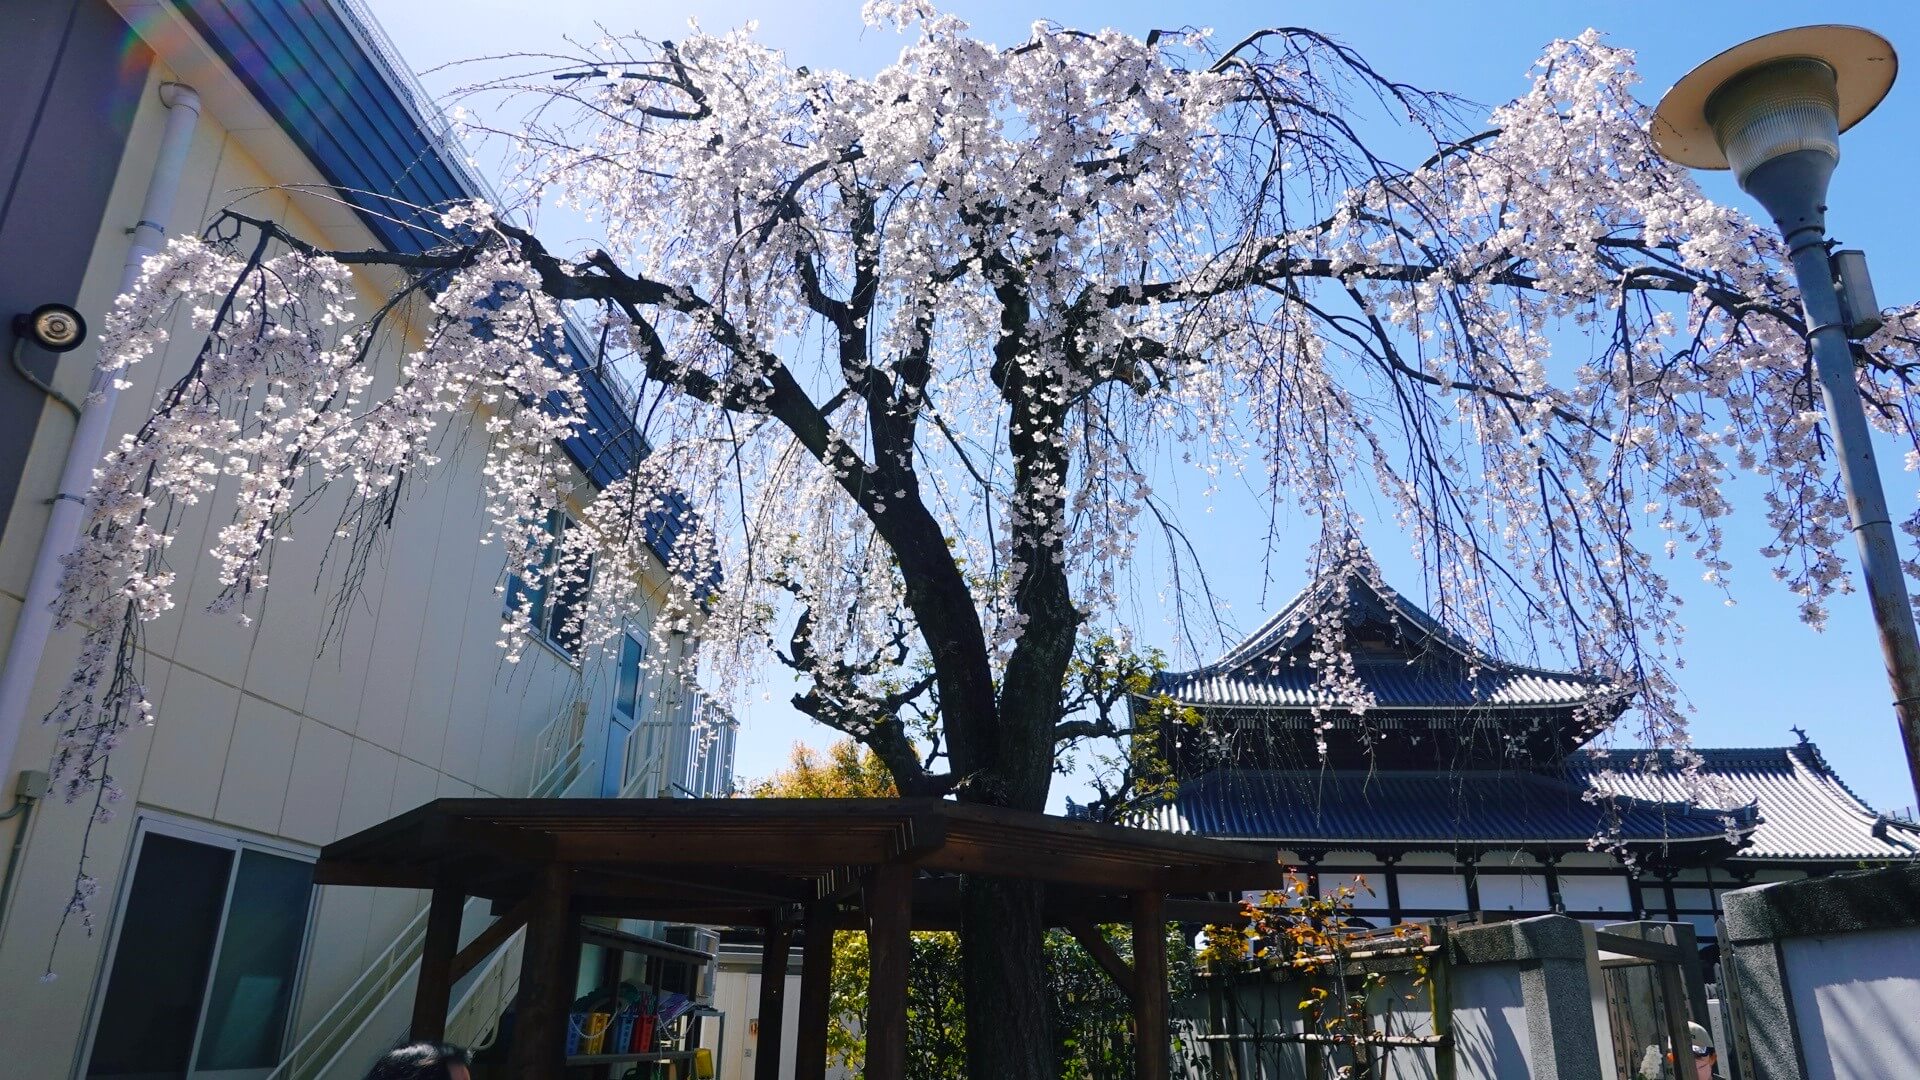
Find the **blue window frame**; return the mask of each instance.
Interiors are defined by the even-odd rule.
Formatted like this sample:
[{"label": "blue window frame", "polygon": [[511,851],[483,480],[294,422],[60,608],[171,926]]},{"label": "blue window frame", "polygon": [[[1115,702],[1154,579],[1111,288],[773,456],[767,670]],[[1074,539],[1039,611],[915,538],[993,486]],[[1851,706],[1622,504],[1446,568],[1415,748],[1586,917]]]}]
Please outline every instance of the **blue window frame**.
[{"label": "blue window frame", "polygon": [[[561,583],[556,589],[551,581],[543,581],[537,588],[529,586],[518,574],[510,575],[505,610],[517,614],[523,600],[530,597],[530,617],[532,625],[542,640],[569,658],[577,657],[581,640],[580,627],[569,624],[577,618],[586,601],[594,570],[593,562],[589,560],[586,573],[580,580]],[[550,511],[543,527],[549,538],[540,555],[541,565],[547,569],[553,567],[561,538],[573,522],[559,511]]]},{"label": "blue window frame", "polygon": [[623,636],[614,699],[614,707],[619,714],[630,719],[638,715],[641,679],[641,668],[645,654],[645,646],[636,635],[629,633]]}]

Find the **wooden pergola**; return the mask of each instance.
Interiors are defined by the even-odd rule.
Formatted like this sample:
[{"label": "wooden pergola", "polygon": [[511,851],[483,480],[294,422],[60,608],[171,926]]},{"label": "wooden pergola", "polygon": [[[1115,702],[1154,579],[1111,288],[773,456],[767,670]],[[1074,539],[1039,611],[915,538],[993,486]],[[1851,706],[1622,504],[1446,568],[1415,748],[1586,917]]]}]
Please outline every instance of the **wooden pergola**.
[{"label": "wooden pergola", "polygon": [[[1072,931],[1133,1002],[1139,1080],[1165,1080],[1169,1062],[1168,1015],[1165,933],[1167,921],[1235,922],[1238,905],[1168,897],[1277,887],[1285,874],[1271,848],[1062,819],[1048,815],[927,799],[441,799],[326,846],[315,870],[317,884],[428,889],[432,895],[413,1016],[413,1037],[438,1039],[444,1031],[452,984],[524,925],[526,929],[511,1055],[516,1078],[554,1080],[561,1076],[582,915],[762,928],[765,936],[755,1080],[777,1080],[789,951],[795,928],[805,931],[794,1080],[822,1080],[825,1073],[832,930],[863,929],[871,936],[866,1075],[872,1080],[899,1080],[905,1070],[909,931],[956,927],[960,874],[1043,882],[1047,924]],[[489,899],[500,918],[463,949],[458,943],[461,911],[473,896]],[[1105,922],[1131,925],[1134,962],[1122,960],[1095,927]]]}]

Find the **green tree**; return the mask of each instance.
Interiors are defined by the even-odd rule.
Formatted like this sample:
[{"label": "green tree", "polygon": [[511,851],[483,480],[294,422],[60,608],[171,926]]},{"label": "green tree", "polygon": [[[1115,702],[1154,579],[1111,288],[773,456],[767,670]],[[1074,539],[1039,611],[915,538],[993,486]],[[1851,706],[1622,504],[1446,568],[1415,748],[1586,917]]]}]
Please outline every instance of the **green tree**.
[{"label": "green tree", "polygon": [[899,794],[885,765],[872,750],[863,748],[850,738],[833,744],[824,754],[802,743],[795,743],[786,768],[753,784],[749,790],[756,797],[834,798],[872,797],[895,797]]}]

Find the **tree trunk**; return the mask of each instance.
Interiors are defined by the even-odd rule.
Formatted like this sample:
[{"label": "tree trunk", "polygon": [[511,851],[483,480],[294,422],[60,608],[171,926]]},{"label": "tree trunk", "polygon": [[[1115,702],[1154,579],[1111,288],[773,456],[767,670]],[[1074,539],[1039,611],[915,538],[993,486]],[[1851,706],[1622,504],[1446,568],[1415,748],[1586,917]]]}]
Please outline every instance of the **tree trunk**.
[{"label": "tree trunk", "polygon": [[1044,961],[1042,904],[1044,889],[1040,883],[972,876],[963,879],[961,940],[969,1077],[1003,1080],[1055,1080],[1047,974]]}]

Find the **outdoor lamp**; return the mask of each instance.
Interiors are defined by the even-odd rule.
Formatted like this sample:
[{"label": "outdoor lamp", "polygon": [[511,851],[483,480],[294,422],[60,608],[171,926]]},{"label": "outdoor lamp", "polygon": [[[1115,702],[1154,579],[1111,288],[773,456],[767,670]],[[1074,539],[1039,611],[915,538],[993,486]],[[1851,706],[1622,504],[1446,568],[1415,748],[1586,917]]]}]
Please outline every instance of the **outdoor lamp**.
[{"label": "outdoor lamp", "polygon": [[14,316],[12,328],[17,337],[30,340],[47,351],[61,353],[73,350],[84,342],[87,332],[86,320],[74,309],[64,304],[49,303],[40,305],[31,312]]},{"label": "outdoor lamp", "polygon": [[1843,25],[1814,25],[1767,34],[1726,50],[1688,73],[1661,99],[1650,129],[1656,150],[1678,164],[1705,169],[1731,169],[1740,186],[1762,204],[1782,233],[1801,293],[1809,338],[1862,561],[1863,574],[1880,635],[1915,793],[1920,788],[1920,646],[1872,444],[1855,381],[1854,340],[1878,330],[1880,319],[1862,252],[1830,253],[1825,233],[1826,191],[1840,155],[1839,135],[1868,115],[1886,96],[1897,74],[1897,58],[1891,45],[1875,32]]},{"label": "outdoor lamp", "polygon": [[1830,177],[1839,157],[1838,136],[1869,114],[1887,94],[1898,70],[1894,48],[1878,34],[1856,27],[1822,24],[1767,34],[1725,51],[1691,71],[1662,98],[1651,129],[1655,145],[1662,155],[1680,164],[1703,169],[1732,169],[1741,186],[1760,201],[1784,231],[1819,223]]}]

